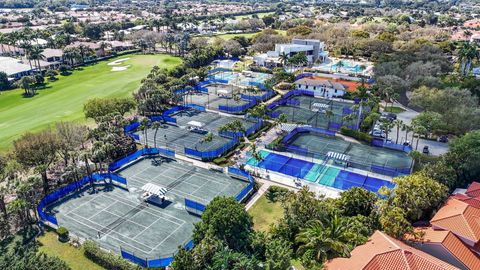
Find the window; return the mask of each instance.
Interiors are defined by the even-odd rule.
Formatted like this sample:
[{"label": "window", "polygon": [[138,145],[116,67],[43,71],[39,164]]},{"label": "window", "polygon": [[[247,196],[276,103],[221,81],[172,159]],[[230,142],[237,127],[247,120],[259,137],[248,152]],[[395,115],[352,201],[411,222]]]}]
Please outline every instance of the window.
[{"label": "window", "polygon": [[308,89],[309,87],[307,84],[305,88]]},{"label": "window", "polygon": [[334,93],[337,93],[337,89],[335,89]]}]

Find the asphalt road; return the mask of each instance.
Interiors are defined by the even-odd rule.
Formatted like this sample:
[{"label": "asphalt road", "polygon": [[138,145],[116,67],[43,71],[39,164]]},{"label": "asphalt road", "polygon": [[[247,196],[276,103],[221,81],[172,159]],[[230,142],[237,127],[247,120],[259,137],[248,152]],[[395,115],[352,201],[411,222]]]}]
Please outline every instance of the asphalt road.
[{"label": "asphalt road", "polygon": [[[413,148],[421,152],[423,150],[424,146],[428,146],[430,151],[430,155],[435,155],[437,156],[446,153],[448,150],[448,143],[443,143],[436,141],[420,139],[418,143],[418,147],[416,149],[417,143],[416,137],[412,143],[412,133],[408,133],[408,140],[413,144]],[[403,121],[404,123],[411,124],[412,119],[419,113],[406,107],[398,103],[395,103],[394,106],[401,107],[406,110],[404,112],[397,114],[397,118]],[[389,137],[391,138],[393,142],[396,142],[397,136],[397,130],[395,126],[389,133]],[[405,131],[400,130],[398,138],[398,143],[402,143],[405,139]]]}]

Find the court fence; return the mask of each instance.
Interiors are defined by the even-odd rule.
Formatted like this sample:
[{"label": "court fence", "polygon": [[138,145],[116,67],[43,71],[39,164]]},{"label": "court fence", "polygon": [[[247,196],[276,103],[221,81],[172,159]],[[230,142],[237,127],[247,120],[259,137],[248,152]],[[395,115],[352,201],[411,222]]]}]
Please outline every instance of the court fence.
[{"label": "court fence", "polygon": [[265,101],[267,100],[275,94],[273,91],[267,90],[265,93],[259,96],[257,95],[253,95],[241,94],[241,98],[245,100],[258,100]]},{"label": "court fence", "polygon": [[228,105],[219,105],[218,108],[221,112],[222,111],[233,114],[239,114],[244,112],[248,109],[256,105],[258,100],[254,99],[252,101],[251,99],[248,103],[241,105],[236,106]]},{"label": "court fence", "polygon": [[110,179],[114,182],[123,186],[127,186],[127,180],[122,177],[109,172],[107,173],[94,173],[90,175],[84,177],[77,181],[60,188],[53,192],[46,195],[39,203],[37,207],[37,211],[39,215],[40,220],[49,222],[50,224],[58,226],[58,222],[55,215],[52,213],[45,212],[45,208],[49,205],[67,196],[71,193],[79,190],[89,183],[93,184],[93,183]]},{"label": "court fence", "polygon": [[[155,268],[166,267],[170,265],[173,260],[176,253],[165,255],[160,258],[153,259],[143,258],[136,256],[134,252],[132,252],[128,251],[121,247],[120,248],[122,257],[134,263],[143,267],[150,268]],[[193,240],[188,241],[183,247],[188,250],[192,249],[194,245],[194,244]]]},{"label": "court fence", "polygon": [[231,138],[233,139],[222,146],[214,150],[204,151],[202,151],[185,147],[184,150],[185,155],[190,156],[190,157],[202,160],[210,160],[216,158],[220,156],[231,149],[239,142],[238,137]]},{"label": "court fence", "polygon": [[166,157],[173,158],[175,157],[175,151],[165,148],[143,148],[125,157],[119,159],[113,162],[109,165],[109,171],[115,171],[124,166],[134,161],[143,156],[157,155],[161,155]]},{"label": "court fence", "polygon": [[412,147],[408,145],[396,144],[392,142],[388,142],[383,139],[378,138],[374,138],[372,141],[371,145],[373,146],[386,148],[395,150],[402,151],[408,153],[409,153],[412,151]]}]

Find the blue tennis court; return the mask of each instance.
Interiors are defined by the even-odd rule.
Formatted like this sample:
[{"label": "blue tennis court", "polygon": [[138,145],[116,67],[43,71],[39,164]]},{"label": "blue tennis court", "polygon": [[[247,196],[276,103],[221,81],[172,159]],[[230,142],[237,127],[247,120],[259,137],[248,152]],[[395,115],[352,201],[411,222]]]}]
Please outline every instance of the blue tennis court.
[{"label": "blue tennis court", "polygon": [[383,186],[390,188],[394,188],[395,186],[392,182],[340,169],[334,166],[330,166],[326,164],[319,164],[278,154],[264,150],[258,151],[263,160],[259,161],[252,157],[248,160],[246,164],[255,167],[261,168],[308,181],[308,182],[317,183],[322,185],[336,188],[342,190],[346,190],[353,187],[360,187],[376,193]]}]

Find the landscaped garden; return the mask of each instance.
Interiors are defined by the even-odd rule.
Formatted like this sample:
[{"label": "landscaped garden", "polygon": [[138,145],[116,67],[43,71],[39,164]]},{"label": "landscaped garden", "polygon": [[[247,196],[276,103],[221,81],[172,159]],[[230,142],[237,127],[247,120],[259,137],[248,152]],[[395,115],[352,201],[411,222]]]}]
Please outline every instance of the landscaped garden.
[{"label": "landscaped garden", "polygon": [[[119,57],[100,62],[74,70],[69,76],[59,76],[57,81],[47,83],[43,89],[37,91],[36,95],[32,97],[24,97],[22,88],[0,93],[0,127],[2,131],[0,135],[0,152],[9,148],[13,141],[27,131],[32,132],[38,131],[58,121],[86,121],[83,112],[83,104],[88,100],[95,97],[103,98],[110,97],[127,97],[140,86],[141,79],[146,76],[154,65],[164,68],[171,68],[181,63],[180,58],[167,55],[124,55]],[[117,59],[127,59],[119,65],[107,65]]]}]

